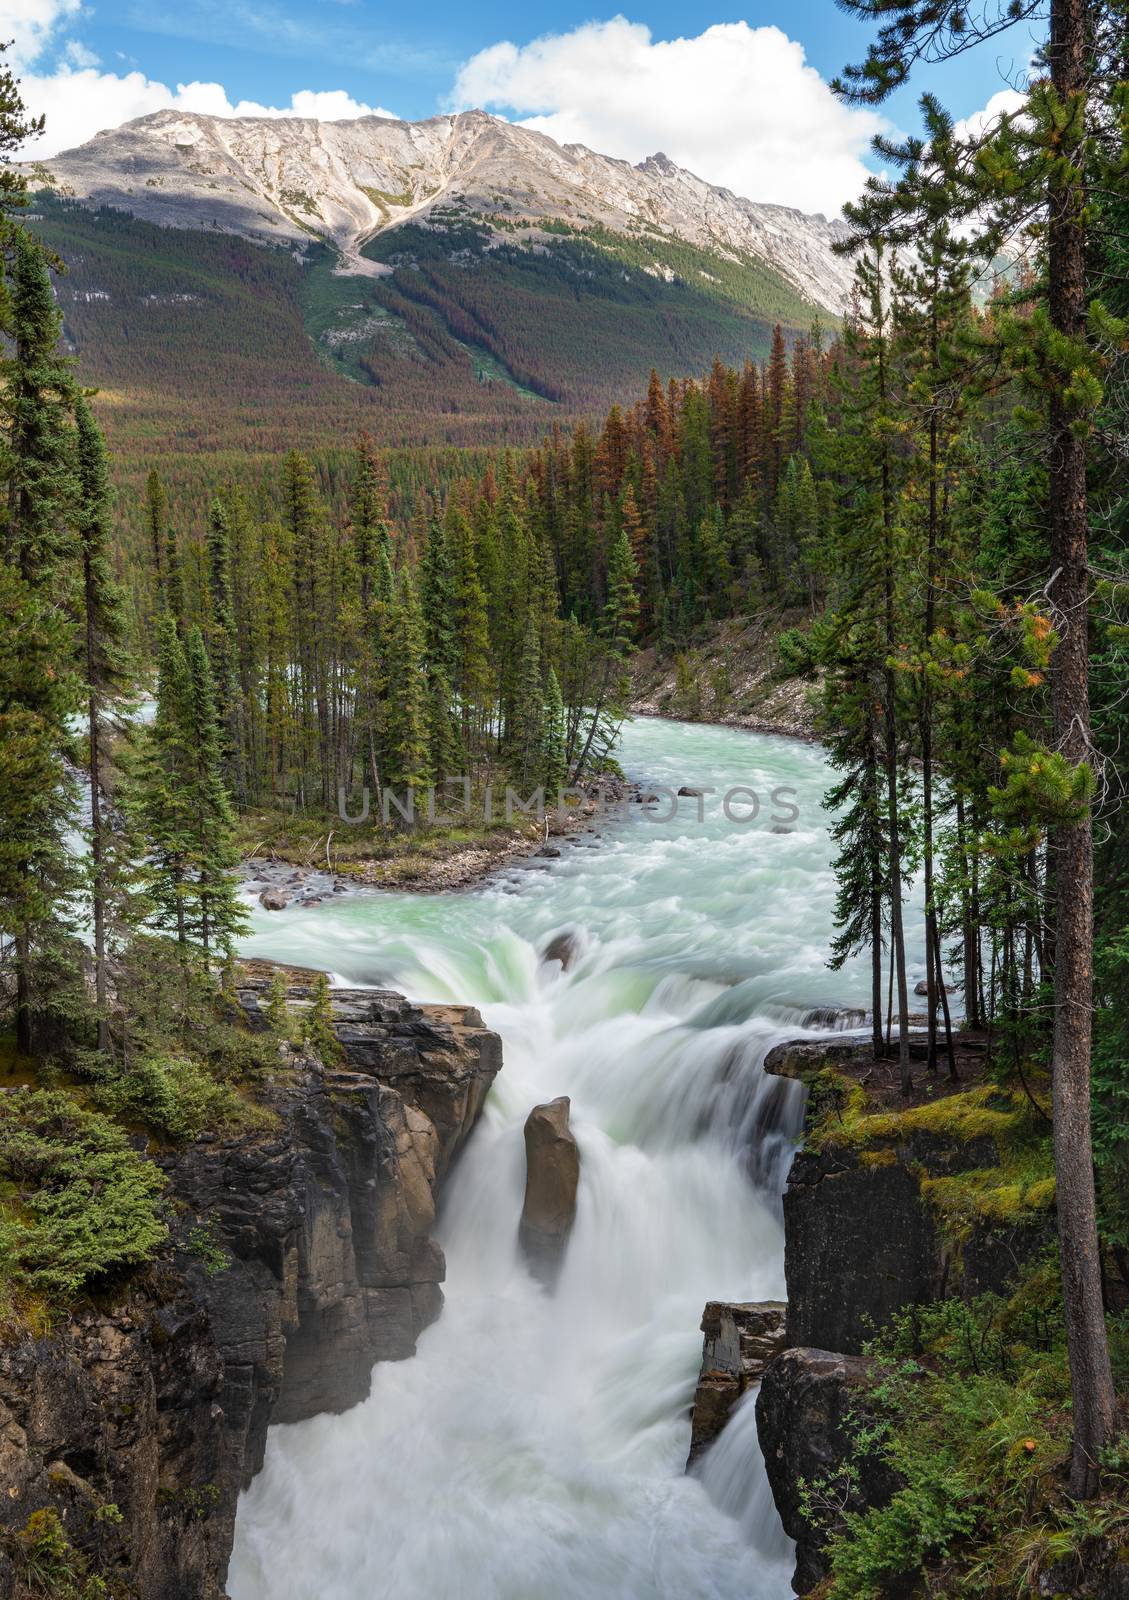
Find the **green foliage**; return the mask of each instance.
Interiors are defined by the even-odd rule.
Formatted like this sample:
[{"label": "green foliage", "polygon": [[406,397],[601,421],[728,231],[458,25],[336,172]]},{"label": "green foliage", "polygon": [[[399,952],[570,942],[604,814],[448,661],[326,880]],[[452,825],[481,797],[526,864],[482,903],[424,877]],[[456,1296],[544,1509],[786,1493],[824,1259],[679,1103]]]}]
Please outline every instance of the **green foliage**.
[{"label": "green foliage", "polygon": [[187,1055],[149,1051],[131,1057],[127,1068],[91,1072],[92,1094],[96,1104],[117,1120],[129,1124],[145,1124],[176,1143],[193,1140],[204,1128],[239,1118],[246,1108],[231,1086],[218,1081],[203,1064]]},{"label": "green foliage", "polygon": [[282,1038],[289,1038],[291,1029],[291,1022],[287,998],[287,986],[280,970],[276,969],[272,972],[268,995],[266,1014],[268,1023],[273,1032]]},{"label": "green foliage", "polygon": [[[18,1588],[12,1600],[102,1600],[113,1592],[107,1580],[92,1571],[89,1557],[72,1543],[57,1510],[51,1505],[31,1514],[23,1528],[13,1532],[0,1532],[3,1551],[12,1561]],[[105,1506],[95,1512],[95,1519],[106,1522],[112,1521],[112,1516],[102,1514],[116,1511],[117,1507]]]},{"label": "green foliage", "polygon": [[[985,1297],[970,1305],[956,1299],[902,1313],[868,1350],[875,1365],[875,1383],[855,1424],[857,1448],[883,1462],[897,1486],[887,1505],[862,1512],[846,1512],[831,1539],[828,1600],[877,1600],[901,1584],[942,1571],[945,1595],[1014,1600],[1038,1594],[1038,1573],[1054,1561],[1082,1557],[1097,1529],[1116,1542],[1129,1523],[1113,1456],[1105,1498],[1088,1509],[1064,1495],[1061,1472],[1069,1451],[1069,1383],[1056,1262],[1050,1259],[1032,1270],[1009,1301]],[[809,1486],[809,1506],[826,1503],[831,1485]]]},{"label": "green foliage", "polygon": [[165,1180],[160,1170],[131,1149],[123,1131],[103,1115],[87,1111],[67,1092],[15,1088],[0,1099],[0,1248],[6,1276],[18,1288],[51,1300],[66,1300],[108,1273],[147,1261],[167,1238],[167,1227],[160,1214],[159,1199]]},{"label": "green foliage", "polygon": [[326,1065],[333,1065],[342,1059],[343,1050],[334,1030],[331,993],[326,975],[322,973],[318,976],[310,1001],[301,1018],[300,1035],[302,1043],[309,1049]]},{"label": "green foliage", "polygon": [[777,637],[776,645],[779,674],[784,677],[813,678],[816,672],[818,660],[811,634],[795,626],[783,630]]}]

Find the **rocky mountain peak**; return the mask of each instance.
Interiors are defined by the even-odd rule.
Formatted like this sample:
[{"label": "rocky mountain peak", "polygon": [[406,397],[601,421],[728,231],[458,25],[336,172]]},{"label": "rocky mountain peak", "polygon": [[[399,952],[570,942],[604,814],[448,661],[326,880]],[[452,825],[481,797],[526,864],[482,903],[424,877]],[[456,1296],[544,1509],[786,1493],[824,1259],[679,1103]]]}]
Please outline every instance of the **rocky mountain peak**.
[{"label": "rocky mountain peak", "polygon": [[681,168],[661,151],[635,166],[577,145],[562,146],[542,133],[474,109],[411,122],[373,116],[333,122],[296,118],[224,118],[168,109],[132,120],[48,161],[24,165],[33,184],[85,202],[128,210],[144,220],[173,227],[221,230],[303,249],[315,238],[335,246],[346,272],[372,273],[360,250],[374,236],[409,220],[427,225],[473,220],[512,242],[531,245],[546,237],[544,224],[606,229],[637,239],[682,240],[732,261],[762,260],[817,307],[840,312],[850,287],[851,267],[831,254],[831,243],[845,231],[842,223],[744,199]]}]

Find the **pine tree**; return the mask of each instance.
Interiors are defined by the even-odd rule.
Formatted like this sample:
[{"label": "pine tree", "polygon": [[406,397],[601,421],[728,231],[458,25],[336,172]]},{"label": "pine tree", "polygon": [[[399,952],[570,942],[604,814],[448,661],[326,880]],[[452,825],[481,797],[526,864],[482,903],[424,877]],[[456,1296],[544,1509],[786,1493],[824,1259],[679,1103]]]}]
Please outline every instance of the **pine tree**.
[{"label": "pine tree", "polygon": [[75,875],[65,835],[72,822],[77,795],[62,763],[67,719],[81,706],[81,684],[72,667],[75,656],[73,629],[58,608],[22,577],[12,562],[0,558],[0,925],[13,941],[7,956],[15,966],[17,1047],[23,1054],[31,1054],[35,1013],[47,991],[53,946],[61,932]]},{"label": "pine tree", "polygon": [[265,1012],[268,1025],[272,1031],[282,1039],[289,1039],[291,1032],[291,1022],[287,994],[287,987],[280,970],[276,967],[272,973],[268,991]]},{"label": "pine tree", "polygon": [[544,744],[544,695],[542,683],[540,636],[537,619],[531,615],[527,623],[526,634],[517,679],[508,742],[508,762],[510,773],[520,786],[539,776]]},{"label": "pine tree", "polygon": [[83,582],[84,645],[81,670],[86,692],[91,825],[90,844],[92,920],[98,1038],[98,1049],[105,1050],[108,1044],[107,993],[107,918],[109,894],[106,820],[104,814],[102,751],[108,698],[126,687],[129,675],[125,644],[126,624],[123,597],[111,571],[108,557],[109,527],[109,494],[105,446],[86,400],[80,395],[75,398],[79,491],[76,523],[80,541]]},{"label": "pine tree", "polygon": [[457,657],[455,685],[463,722],[463,745],[469,755],[473,753],[474,740],[483,728],[492,687],[489,632],[485,593],[480,582],[470,527],[460,509],[451,508],[449,525],[454,571],[454,622]]},{"label": "pine tree", "polygon": [[187,772],[190,834],[189,867],[195,927],[206,967],[216,952],[221,964],[233,956],[236,937],[246,929],[246,917],[233,875],[239,860],[230,797],[224,781],[224,751],[219,726],[214,680],[202,635],[196,628],[189,631],[185,647],[186,684],[184,733],[189,759]]},{"label": "pine tree", "polygon": [[222,963],[231,956],[246,919],[232,873],[238,861],[230,799],[223,781],[223,757],[211,668],[200,631],[192,628],[182,643],[167,616],[160,621],[157,714],[146,734],[126,804],[149,846],[144,875],[155,927],[175,931],[185,962],[199,960],[209,969],[216,954]]},{"label": "pine tree", "polygon": [[458,644],[455,622],[456,597],[453,567],[443,527],[437,519],[433,519],[429,527],[427,543],[420,565],[420,599],[425,641],[425,651],[429,672],[441,672],[450,686],[458,671]]},{"label": "pine tree", "polygon": [[224,779],[238,806],[246,803],[247,791],[244,755],[244,705],[237,665],[236,637],[230,520],[224,502],[218,498],[213,501],[210,512],[207,544],[210,620],[207,632],[207,646],[215,688],[218,724],[222,734]]},{"label": "pine tree", "polygon": [[390,689],[384,742],[387,753],[387,780],[400,791],[414,792],[427,786],[431,775],[429,754],[428,697],[424,663],[422,629],[412,575],[406,569],[401,576],[392,609],[389,636]]},{"label": "pine tree", "polygon": [[8,420],[5,466],[8,492],[4,550],[28,582],[45,585],[62,576],[62,564],[73,551],[71,516],[77,492],[71,412],[76,388],[69,363],[58,354],[62,318],[53,293],[47,260],[41,245],[23,229],[9,225],[5,252],[10,258],[10,286],[6,300],[3,331],[13,340],[13,355],[2,362],[5,382],[2,404]]},{"label": "pine tree", "polygon": [[[932,140],[883,147],[904,173],[892,190],[892,209],[903,217],[918,213],[937,167],[965,185],[966,208],[1002,237],[1025,225],[1043,207],[1047,289],[1045,306],[1003,329],[1016,363],[1046,400],[1048,570],[1060,636],[1050,672],[1055,753],[1073,763],[1085,784],[1091,753],[1088,661],[1090,593],[1086,441],[1102,393],[1100,342],[1110,337],[1110,319],[1087,293],[1087,259],[1096,217],[1089,183],[1094,174],[1115,193],[1124,171],[1123,140],[1109,141],[1112,105],[1125,69],[1123,7],[1101,0],[1052,0],[1041,58],[1046,74],[1034,81],[1022,112],[988,129],[975,156],[952,140],[951,124],[933,101],[925,102]],[[1058,1221],[1075,1430],[1069,1487],[1076,1496],[1092,1495],[1097,1487],[1100,1456],[1116,1428],[1116,1407],[1103,1302],[1092,1154],[1090,1061],[1093,1005],[1093,829],[1089,811],[1056,824],[1053,836],[1057,887],[1054,952],[1053,1108]],[[835,87],[847,97],[876,105],[907,81],[917,60],[953,58],[1029,15],[1022,5],[973,19],[962,5],[940,12],[926,0],[843,0],[845,9],[883,21],[864,62],[847,68]]]},{"label": "pine tree", "polygon": [[567,780],[567,719],[560,683],[555,668],[549,667],[544,708],[541,776],[548,803],[552,804]]},{"label": "pine tree", "polygon": [[145,503],[145,518],[149,536],[153,575],[160,588],[163,572],[168,510],[168,498],[158,473],[153,468],[147,476]]},{"label": "pine tree", "polygon": [[315,1054],[324,1065],[334,1065],[343,1057],[343,1049],[335,1033],[331,993],[327,976],[320,972],[315,983],[310,1003],[302,1015],[301,1028],[301,1039],[304,1045]]}]

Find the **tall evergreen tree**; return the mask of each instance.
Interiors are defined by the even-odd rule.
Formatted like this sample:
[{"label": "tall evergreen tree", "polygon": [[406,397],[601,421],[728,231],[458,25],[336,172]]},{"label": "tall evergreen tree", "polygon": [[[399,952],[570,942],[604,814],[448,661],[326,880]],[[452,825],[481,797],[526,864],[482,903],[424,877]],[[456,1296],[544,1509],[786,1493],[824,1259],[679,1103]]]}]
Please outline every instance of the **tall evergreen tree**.
[{"label": "tall evergreen tree", "polygon": [[109,562],[110,514],[106,453],[102,436],[84,397],[75,398],[79,490],[76,521],[80,542],[83,589],[83,634],[82,673],[86,694],[91,826],[90,850],[92,917],[98,1045],[104,1051],[108,1044],[107,991],[107,916],[109,897],[107,866],[107,826],[104,811],[103,741],[109,700],[114,693],[125,689],[129,681],[129,664],[125,649],[126,625],[123,597]]}]

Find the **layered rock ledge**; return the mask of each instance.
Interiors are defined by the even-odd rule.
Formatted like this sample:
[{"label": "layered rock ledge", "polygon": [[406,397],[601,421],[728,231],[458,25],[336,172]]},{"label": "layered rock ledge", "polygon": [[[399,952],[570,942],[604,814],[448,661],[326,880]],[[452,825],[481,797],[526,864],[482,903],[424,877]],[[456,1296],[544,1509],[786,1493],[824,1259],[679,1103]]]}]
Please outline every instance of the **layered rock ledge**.
[{"label": "layered rock ledge", "polygon": [[711,1301],[706,1304],[701,1325],[704,1337],[702,1365],[693,1403],[690,1448],[686,1467],[690,1468],[722,1431],[740,1397],[759,1383],[766,1367],[783,1348],[785,1340],[785,1306],[783,1302],[736,1303]]},{"label": "layered rock ledge", "polygon": [[[412,1355],[418,1335],[440,1312],[445,1262],[431,1234],[438,1190],[472,1129],[501,1062],[500,1042],[471,1007],[419,1007],[386,990],[334,990],[331,1007],[342,1058],[330,1066],[307,1054],[292,1053],[265,1094],[270,1125],[249,1133],[204,1135],[191,1146],[159,1158],[168,1172],[175,1242],[167,1257],[82,1309],[49,1337],[0,1348],[0,1523],[12,1534],[47,1506],[57,1510],[72,1542],[139,1600],[218,1600],[223,1594],[238,1495],[262,1465],[268,1425],[346,1409],[367,1396],[373,1363]],[[252,1025],[261,1024],[272,967],[251,963],[237,992]],[[309,999],[317,973],[288,968],[288,998],[297,1008]],[[11,1592],[12,1578],[0,1545],[0,1592]]]}]

